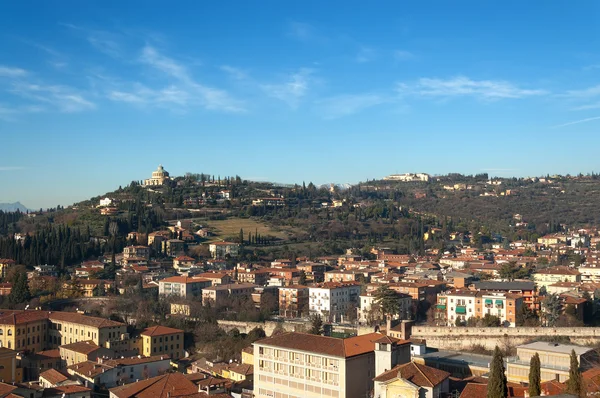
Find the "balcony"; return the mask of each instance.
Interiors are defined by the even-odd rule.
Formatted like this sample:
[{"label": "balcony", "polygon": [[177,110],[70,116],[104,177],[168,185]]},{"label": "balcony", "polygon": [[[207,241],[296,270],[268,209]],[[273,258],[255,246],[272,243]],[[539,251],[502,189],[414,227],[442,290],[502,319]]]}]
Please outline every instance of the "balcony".
[{"label": "balcony", "polygon": [[467,313],[466,308],[466,306],[461,306],[457,305],[456,308],[455,312],[458,314],[465,314]]},{"label": "balcony", "polygon": [[442,310],[446,310],[446,305],[444,304],[438,304],[436,307],[437,309]]}]

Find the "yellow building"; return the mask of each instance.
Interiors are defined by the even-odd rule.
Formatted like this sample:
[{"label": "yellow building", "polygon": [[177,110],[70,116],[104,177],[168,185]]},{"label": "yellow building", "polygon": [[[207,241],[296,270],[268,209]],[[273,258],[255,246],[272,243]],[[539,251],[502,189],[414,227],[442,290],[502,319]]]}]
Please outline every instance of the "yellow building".
[{"label": "yellow building", "polygon": [[185,303],[171,303],[170,306],[170,314],[175,315],[181,315],[190,316],[190,305]]},{"label": "yellow building", "polygon": [[374,392],[374,396],[382,398],[402,397],[413,398],[426,397],[428,398],[439,397],[449,392],[449,381],[450,373],[424,365],[409,362],[405,364],[399,365],[379,375],[374,379],[375,385]]},{"label": "yellow building", "polygon": [[159,165],[156,171],[152,172],[152,176],[150,179],[146,179],[144,183],[145,186],[161,186],[166,182],[170,180],[170,177],[168,172],[164,170],[163,166]]},{"label": "yellow building", "polygon": [[17,352],[13,350],[5,348],[0,348],[0,381],[8,383],[15,382],[22,382],[22,368],[17,368]]},{"label": "yellow building", "polygon": [[102,347],[100,347],[90,340],[91,341],[83,341],[65,345],[59,346],[61,360],[64,367],[79,363],[89,361],[95,361],[97,358],[106,356],[109,357],[113,357],[114,355],[113,351]]},{"label": "yellow building", "polygon": [[142,340],[142,355],[146,356],[161,355],[168,355],[173,359],[184,358],[184,351],[183,330],[171,328],[163,326],[154,326],[144,330],[141,334]]},{"label": "yellow building", "polygon": [[253,365],[254,363],[254,350],[252,346],[251,346],[244,348],[242,351],[242,363],[244,364],[248,364]]},{"label": "yellow building", "polygon": [[2,278],[6,277],[7,270],[15,265],[15,261],[11,259],[0,259],[0,274]]},{"label": "yellow building", "polygon": [[109,340],[121,340],[127,332],[125,324],[102,318],[92,317],[76,313],[32,310],[30,311],[5,311],[0,314],[0,346],[21,351],[32,353],[38,352],[48,348],[56,348],[61,345],[80,341],[91,340],[99,346],[104,346]]}]

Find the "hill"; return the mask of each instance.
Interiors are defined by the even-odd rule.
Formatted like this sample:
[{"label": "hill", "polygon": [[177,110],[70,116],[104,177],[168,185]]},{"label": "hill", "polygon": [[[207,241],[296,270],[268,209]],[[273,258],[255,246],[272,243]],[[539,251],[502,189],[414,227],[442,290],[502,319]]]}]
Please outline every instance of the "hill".
[{"label": "hill", "polygon": [[13,212],[18,211],[25,212],[29,211],[27,210],[29,209],[19,202],[14,202],[16,203],[0,203],[0,211],[9,212]]}]

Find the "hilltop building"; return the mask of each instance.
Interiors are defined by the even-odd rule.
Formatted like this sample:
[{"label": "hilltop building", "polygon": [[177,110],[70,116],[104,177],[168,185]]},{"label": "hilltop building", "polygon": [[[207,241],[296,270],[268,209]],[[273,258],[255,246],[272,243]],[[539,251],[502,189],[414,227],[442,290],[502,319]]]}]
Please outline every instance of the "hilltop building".
[{"label": "hilltop building", "polygon": [[144,183],[144,186],[161,186],[165,184],[165,182],[169,181],[170,180],[170,176],[168,172],[164,169],[162,165],[159,165],[156,171],[152,172],[152,176],[150,179],[146,179]]}]

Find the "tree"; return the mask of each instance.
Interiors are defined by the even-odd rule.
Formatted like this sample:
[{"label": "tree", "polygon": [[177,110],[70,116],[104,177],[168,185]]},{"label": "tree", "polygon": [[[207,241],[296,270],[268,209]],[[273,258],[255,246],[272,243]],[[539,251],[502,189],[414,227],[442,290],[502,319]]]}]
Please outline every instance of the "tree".
[{"label": "tree", "polygon": [[583,386],[583,382],[579,368],[579,363],[577,357],[577,355],[573,349],[570,356],[570,361],[569,378],[566,384],[566,392],[574,395],[580,397],[584,395]]},{"label": "tree", "polygon": [[311,327],[308,333],[316,335],[322,335],[323,333],[323,322],[321,318],[318,314],[317,314],[310,316],[311,323]]},{"label": "tree", "polygon": [[11,292],[9,296],[9,301],[14,304],[17,304],[25,302],[31,298],[26,273],[22,272],[15,275]]},{"label": "tree", "polygon": [[301,285],[305,286],[307,282],[306,274],[305,271],[302,270],[299,277],[298,284]]},{"label": "tree", "polygon": [[530,362],[529,383],[529,388],[528,390],[530,398],[531,397],[541,396],[541,365],[539,355],[537,351],[533,357],[532,357]]},{"label": "tree", "polygon": [[380,308],[381,314],[385,317],[392,317],[398,314],[400,310],[400,304],[398,294],[386,285],[381,285],[374,294],[375,298],[374,303]]},{"label": "tree", "polygon": [[560,317],[562,310],[562,302],[558,294],[549,294],[543,301],[543,305],[545,313],[546,325],[551,327],[555,326]]},{"label": "tree", "polygon": [[504,360],[500,348],[496,345],[494,352],[490,368],[490,375],[488,381],[487,398],[506,398],[508,394],[507,382],[505,373]]},{"label": "tree", "polygon": [[522,326],[535,327],[539,326],[539,318],[535,312],[531,310],[527,304],[523,304],[517,312],[516,317],[516,326]]}]

